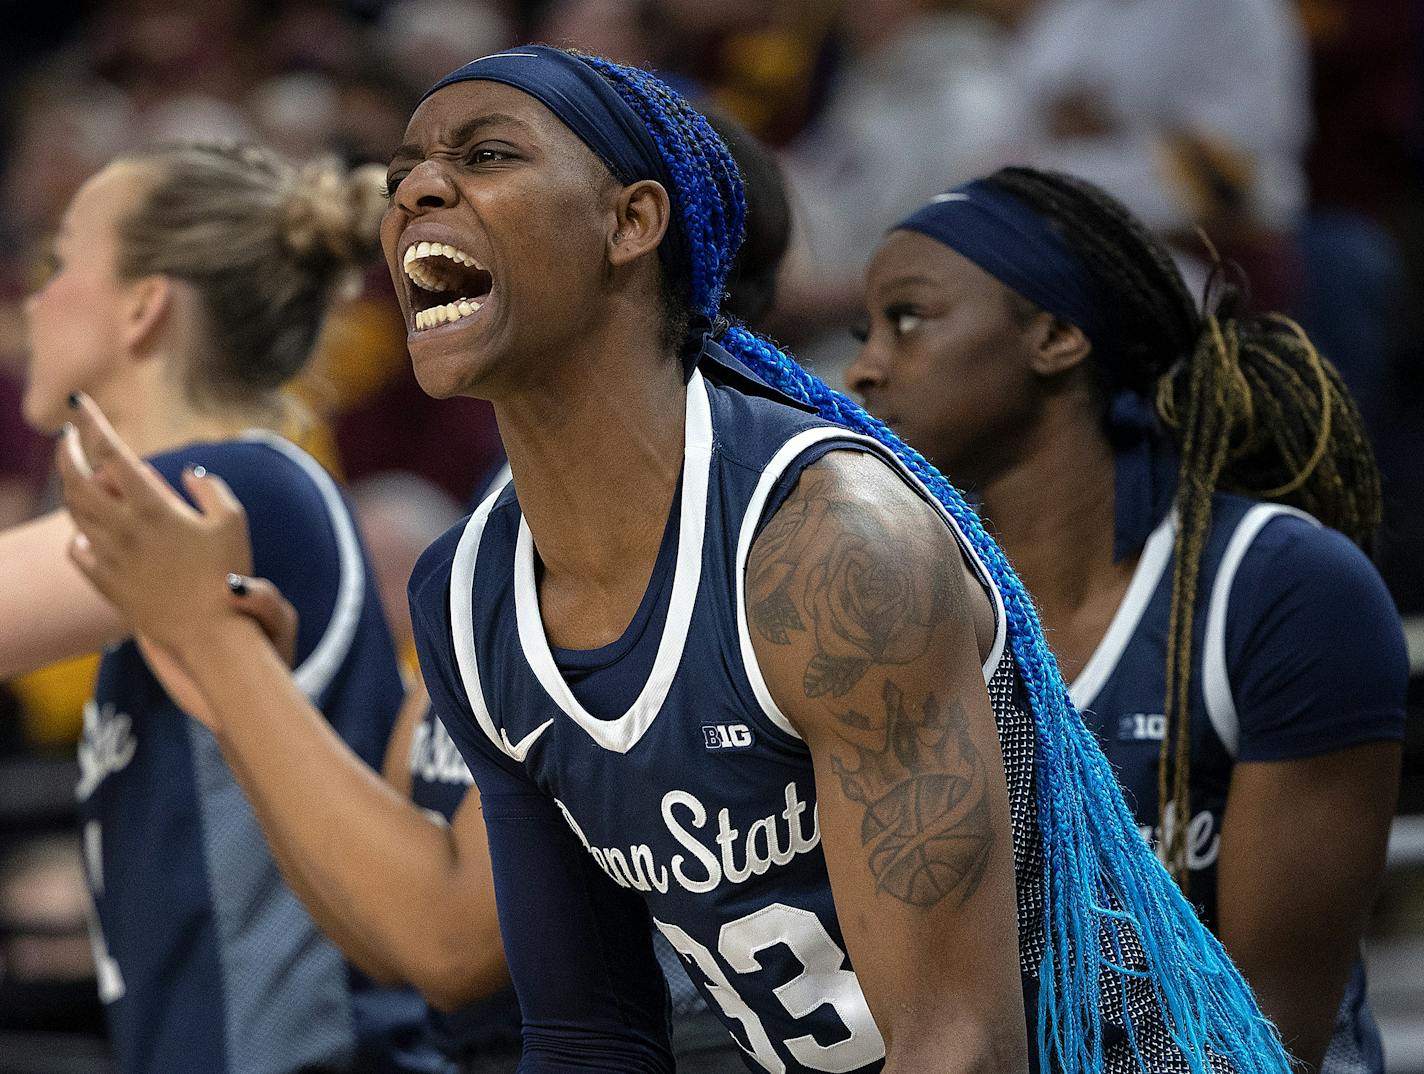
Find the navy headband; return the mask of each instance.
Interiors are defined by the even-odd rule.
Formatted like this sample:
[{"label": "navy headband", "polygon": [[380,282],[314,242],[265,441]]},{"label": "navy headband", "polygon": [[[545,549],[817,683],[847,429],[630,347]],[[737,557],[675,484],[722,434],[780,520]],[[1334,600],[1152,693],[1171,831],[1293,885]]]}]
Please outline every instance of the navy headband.
[{"label": "navy headband", "polygon": [[680,214],[676,211],[677,190],[651,133],[636,112],[592,66],[573,54],[549,46],[528,45],[476,59],[442,78],[423,95],[421,102],[443,88],[457,82],[480,80],[504,84],[524,92],[544,105],[592,151],[624,185],[643,179],[657,180],[675,203],[666,238],[659,251],[671,268],[686,265],[686,238]]},{"label": "navy headband", "polygon": [[939,195],[897,225],[895,230],[910,230],[925,234],[959,253],[1036,306],[1079,328],[1097,348],[1104,349],[1109,345],[1106,328],[1098,312],[1089,275],[1080,259],[1045,219],[1019,199],[999,191],[979,179]]}]

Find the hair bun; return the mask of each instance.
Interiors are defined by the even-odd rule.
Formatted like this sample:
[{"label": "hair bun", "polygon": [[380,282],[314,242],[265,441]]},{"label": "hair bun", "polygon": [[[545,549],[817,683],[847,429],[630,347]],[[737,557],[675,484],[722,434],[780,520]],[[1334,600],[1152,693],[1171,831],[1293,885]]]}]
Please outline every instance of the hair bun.
[{"label": "hair bun", "polygon": [[281,239],[284,246],[299,260],[310,263],[322,263],[337,267],[353,265],[373,257],[379,246],[379,227],[385,204],[384,196],[385,172],[379,165],[367,164],[349,172],[334,159],[325,159],[302,166],[295,171],[281,220]]}]

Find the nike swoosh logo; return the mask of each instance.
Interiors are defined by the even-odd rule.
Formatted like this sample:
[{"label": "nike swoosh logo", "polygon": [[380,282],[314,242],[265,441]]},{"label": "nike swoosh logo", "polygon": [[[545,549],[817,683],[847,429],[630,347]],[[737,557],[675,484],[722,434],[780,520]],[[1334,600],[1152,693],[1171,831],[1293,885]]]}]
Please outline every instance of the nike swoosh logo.
[{"label": "nike swoosh logo", "polygon": [[505,729],[500,729],[504,752],[517,762],[523,762],[530,749],[540,736],[549,728],[554,720],[550,719],[532,731],[516,744],[511,742]]}]

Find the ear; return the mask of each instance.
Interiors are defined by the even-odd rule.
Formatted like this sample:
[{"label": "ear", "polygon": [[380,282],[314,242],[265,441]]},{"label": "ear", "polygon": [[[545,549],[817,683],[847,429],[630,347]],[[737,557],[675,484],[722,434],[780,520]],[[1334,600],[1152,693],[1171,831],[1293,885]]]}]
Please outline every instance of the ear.
[{"label": "ear", "polygon": [[1091,343],[1079,327],[1045,312],[1036,317],[1027,333],[1032,355],[1029,366],[1036,375],[1052,377],[1077,368],[1084,363],[1091,351]]},{"label": "ear", "polygon": [[174,283],[168,276],[150,275],[135,280],[129,285],[121,329],[122,342],[131,353],[142,354],[151,346],[169,315],[174,301]]},{"label": "ear", "polygon": [[608,240],[608,257],[611,265],[618,267],[630,264],[657,248],[670,225],[671,207],[669,195],[661,184],[653,180],[641,180],[621,189],[614,204],[614,226]]}]

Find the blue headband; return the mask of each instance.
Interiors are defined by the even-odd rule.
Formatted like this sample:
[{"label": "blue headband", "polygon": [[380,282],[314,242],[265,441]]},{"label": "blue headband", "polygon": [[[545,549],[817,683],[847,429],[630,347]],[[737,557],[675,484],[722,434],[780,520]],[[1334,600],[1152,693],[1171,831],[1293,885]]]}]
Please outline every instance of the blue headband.
[{"label": "blue headband", "polygon": [[1044,218],[1018,199],[977,180],[939,195],[897,225],[895,230],[912,230],[926,235],[955,250],[1036,306],[1079,328],[1101,350],[1110,344],[1091,289],[1090,276],[1080,260]]},{"label": "blue headband", "polygon": [[687,245],[683,224],[676,208],[677,190],[650,131],[634,110],[595,69],[575,55],[549,46],[528,45],[476,59],[442,78],[423,95],[421,102],[452,83],[477,80],[501,83],[522,91],[542,103],[590,149],[624,185],[647,178],[658,181],[674,202],[674,210],[660,254],[673,267],[685,262]]}]

